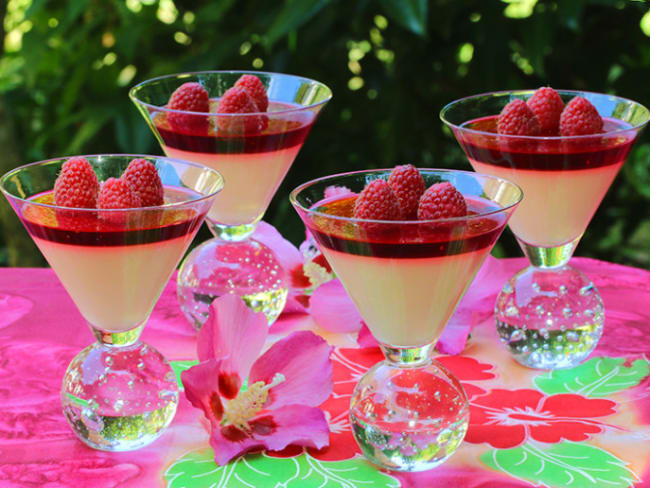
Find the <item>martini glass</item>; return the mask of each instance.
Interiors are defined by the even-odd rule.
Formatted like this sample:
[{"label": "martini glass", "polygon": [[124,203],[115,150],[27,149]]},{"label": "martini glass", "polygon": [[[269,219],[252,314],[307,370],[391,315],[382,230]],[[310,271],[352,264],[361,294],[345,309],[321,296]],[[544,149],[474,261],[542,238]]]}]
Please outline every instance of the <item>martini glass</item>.
[{"label": "martini glass", "polygon": [[469,417],[468,401],[462,385],[450,372],[432,358],[433,349],[448,320],[505,226],[523,194],[517,186],[502,179],[469,172],[420,169],[427,186],[442,181],[450,181],[465,197],[470,215],[463,217],[424,221],[388,221],[356,219],[352,217],[355,198],[370,180],[389,177],[390,170],[361,171],[321,178],[302,185],[290,193],[292,203],[380,345],[386,359],[369,370],[357,384],[351,402],[350,419],[356,441],[367,458],[386,469],[417,471],[429,469],[441,463],[455,451],[466,433]]},{"label": "martini glass", "polygon": [[[320,82],[292,75],[256,72],[211,71],[168,75],[143,82],[131,90],[130,97],[147,121],[167,156],[203,164],[216,169],[224,176],[225,186],[205,219],[214,237],[194,249],[183,262],[178,277],[178,300],[184,315],[198,330],[207,319],[210,302],[226,293],[233,293],[242,297],[250,308],[264,312],[270,325],[284,309],[288,293],[288,276],[271,250],[259,242],[250,238],[280,184],[291,166],[320,111],[331,98],[331,90]],[[258,76],[266,88],[269,100],[268,112],[253,114],[217,114],[219,99],[244,73]],[[186,82],[198,82],[206,89],[211,99],[211,114],[186,112],[165,108],[175,88]],[[246,119],[264,117],[266,129],[255,133],[229,133],[219,129],[219,120],[229,119],[229,125],[247,126]],[[201,126],[199,130],[180,130],[171,127],[167,120],[170,114],[183,116],[195,126]]]},{"label": "martini glass", "polygon": [[0,178],[0,188],[81,313],[98,341],[78,353],[69,365],[63,380],[61,399],[65,416],[73,430],[82,441],[94,448],[109,451],[123,451],[139,448],[155,440],[173,419],[178,403],[178,390],[174,372],[163,356],[151,346],[139,341],[139,337],[156,301],[197,231],[222,184],[222,177],[214,170],[191,163],[159,157],[123,155],[86,156],[101,182],[110,177],[119,177],[132,158],[145,158],[156,166],[164,187],[165,204],[161,206],[115,210],[60,207],[53,204],[53,186],[65,159],[56,159],[20,166]]},{"label": "martini glass", "polygon": [[515,98],[527,99],[534,93],[530,90],[488,93],[457,100],[442,109],[441,118],[453,131],[475,171],[506,178],[518,184],[526,194],[523,202],[510,222],[510,227],[531,265],[517,273],[505,284],[496,301],[495,314],[499,337],[517,361],[528,367],[544,369],[570,368],[585,359],[596,346],[602,334],[605,317],[602,300],[591,280],[568,263],[589,222],[626,158],[635,140],[648,120],[649,110],[636,102],[611,95],[565,90],[558,91],[565,103],[576,96],[584,97],[594,105],[604,120],[603,133],[583,136],[530,137],[496,134],[496,117],[505,105]]}]

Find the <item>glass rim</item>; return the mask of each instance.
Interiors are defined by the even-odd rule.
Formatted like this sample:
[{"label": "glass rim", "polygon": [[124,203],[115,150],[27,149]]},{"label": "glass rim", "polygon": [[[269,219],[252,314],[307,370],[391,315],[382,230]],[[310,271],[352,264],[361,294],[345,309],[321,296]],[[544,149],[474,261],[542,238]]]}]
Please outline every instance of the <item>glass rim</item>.
[{"label": "glass rim", "polygon": [[303,206],[298,200],[298,196],[302,191],[319,183],[340,178],[360,174],[385,172],[388,176],[393,168],[359,170],[325,176],[311,180],[300,185],[290,192],[289,198],[292,205],[296,208],[308,214],[344,222],[359,223],[370,223],[404,225],[413,225],[439,223],[451,223],[475,220],[502,213],[518,205],[523,200],[523,191],[515,182],[499,177],[477,172],[451,169],[429,168],[416,168],[420,171],[441,174],[461,174],[472,177],[478,177],[507,184],[516,189],[518,194],[513,203],[490,211],[459,217],[449,217],[436,219],[416,220],[389,220],[367,219],[339,216],[317,211]]},{"label": "glass rim", "polygon": [[[94,154],[66,156],[48,159],[25,164],[17,167],[0,176],[0,191],[13,200],[22,202],[30,205],[57,210],[76,212],[101,213],[132,213],[136,212],[175,209],[194,204],[212,198],[222,190],[224,185],[224,179],[221,173],[207,166],[192,162],[163,156],[159,156],[139,154],[109,153],[102,153],[100,154]],[[160,160],[197,168],[204,171],[206,170],[217,176],[219,183],[219,188],[207,195],[203,195],[194,199],[154,206],[126,208],[124,209],[108,209],[67,207],[58,205],[39,202],[17,196],[6,189],[5,182],[11,177],[28,168],[54,163],[76,157],[83,158],[116,157],[121,157],[133,159]]]},{"label": "glass rim", "polygon": [[463,102],[467,102],[482,97],[492,96],[521,95],[533,94],[537,89],[521,89],[519,90],[506,90],[487,92],[471,95],[454,100],[443,106],[439,113],[440,120],[449,127],[455,130],[470,134],[507,139],[520,140],[545,140],[556,141],[565,140],[572,141],[598,137],[615,135],[631,131],[638,131],[646,125],[650,119],[650,110],[642,104],[631,99],[616,95],[582,90],[577,90],[557,89],[557,93],[578,96],[585,94],[596,97],[604,97],[613,98],[637,106],[646,111],[646,116],[645,120],[638,124],[608,132],[593,134],[566,136],[536,136],[524,135],[502,134],[491,132],[472,129],[455,124],[451,122],[445,117],[449,110]]},{"label": "glass rim", "polygon": [[[194,71],[168,74],[159,76],[145,80],[137,84],[130,88],[128,94],[130,99],[135,103],[147,108],[168,113],[173,113],[198,116],[243,117],[266,115],[272,114],[279,115],[297,113],[315,108],[323,105],[329,102],[333,96],[332,90],[325,84],[313,79],[297,75],[274,72],[243,70],[207,70],[205,71]],[[203,75],[215,75],[218,74],[246,74],[272,76],[283,76],[292,78],[315,84],[325,88],[328,92],[328,96],[323,100],[312,104],[288,109],[269,112],[251,112],[242,114],[230,113],[208,112],[198,112],[172,109],[162,106],[151,104],[140,100],[137,96],[137,92],[151,83],[168,79],[175,79]]]}]

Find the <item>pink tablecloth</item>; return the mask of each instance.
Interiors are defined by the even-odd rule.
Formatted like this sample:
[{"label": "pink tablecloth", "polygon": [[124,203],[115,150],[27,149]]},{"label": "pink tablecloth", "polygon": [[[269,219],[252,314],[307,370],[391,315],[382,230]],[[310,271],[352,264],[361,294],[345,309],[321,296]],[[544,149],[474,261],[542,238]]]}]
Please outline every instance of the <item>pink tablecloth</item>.
[{"label": "pink tablecloth", "polygon": [[[327,334],[319,329],[308,314],[284,316],[271,328],[275,338],[295,329],[315,329],[337,346],[334,355],[335,392],[323,406],[331,423],[331,449],[321,452],[285,451],[279,458],[255,453],[219,469],[211,460],[207,434],[201,422],[202,414],[181,397],[179,411],[169,430],[149,447],[131,453],[108,453],[91,450],[75,438],[62,415],[59,400],[60,381],[71,358],[91,341],[91,336],[70,299],[50,269],[0,269],[0,472],[0,487],[44,486],[143,487],[364,487],[466,487],[470,488],[542,486],[565,487],[650,487],[650,272],[579,258],[572,263],[591,277],[600,291],[606,306],[606,327],[602,340],[591,358],[573,370],[546,373],[520,367],[506,354],[496,339],[491,311],[495,295],[488,296],[471,313],[477,325],[463,355],[439,358],[461,379],[470,397],[472,418],[466,441],[444,465],[427,472],[411,474],[381,472],[361,458],[352,438],[346,416],[347,403],[356,378],[381,357],[377,349],[355,349],[353,336]],[[179,369],[195,357],[195,334],[177,309],[174,282],[170,282],[158,303],[142,338],[157,348]],[[524,266],[521,259],[502,261],[505,276]]]}]

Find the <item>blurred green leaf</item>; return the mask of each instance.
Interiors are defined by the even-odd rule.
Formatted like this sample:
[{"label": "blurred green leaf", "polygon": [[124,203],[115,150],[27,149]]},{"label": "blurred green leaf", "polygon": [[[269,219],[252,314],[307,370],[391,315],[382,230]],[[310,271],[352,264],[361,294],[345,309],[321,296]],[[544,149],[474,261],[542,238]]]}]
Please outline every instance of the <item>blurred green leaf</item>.
[{"label": "blurred green leaf", "polygon": [[330,3],[330,0],[285,0],[284,5],[275,17],[272,24],[266,33],[266,43],[268,47],[272,46],[278,39],[288,34],[289,32],[302,26],[312,18],[324,7]]},{"label": "blurred green leaf", "polygon": [[403,27],[420,36],[425,36],[427,31],[428,0],[380,0],[380,3],[386,15]]}]

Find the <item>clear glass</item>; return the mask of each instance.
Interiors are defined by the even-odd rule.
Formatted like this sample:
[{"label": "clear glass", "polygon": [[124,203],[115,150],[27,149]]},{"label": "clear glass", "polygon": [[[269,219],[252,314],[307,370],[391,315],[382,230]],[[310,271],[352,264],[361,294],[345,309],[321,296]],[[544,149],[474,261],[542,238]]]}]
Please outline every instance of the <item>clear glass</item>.
[{"label": "clear glass", "polygon": [[577,96],[584,97],[594,105],[604,120],[604,132],[596,135],[539,137],[503,135],[495,132],[495,118],[507,103],[516,98],[525,100],[533,94],[533,89],[475,95],[452,102],[442,109],[441,118],[452,130],[475,171],[509,179],[522,187],[525,197],[509,224],[531,266],[512,277],[504,287],[497,299],[495,309],[497,329],[501,339],[516,360],[525,366],[542,369],[570,368],[584,360],[595,348],[602,333],[605,318],[601,299],[592,281],[568,264],[588,224],[626,158],[639,133],[648,122],[649,110],[640,104],[617,96],[579,91],[557,90],[565,103]]},{"label": "clear glass", "polygon": [[390,170],[361,171],[321,178],[300,186],[291,193],[291,202],[382,348],[386,360],[371,368],[359,381],[351,401],[350,419],[356,440],[367,458],[386,469],[417,471],[429,469],[443,462],[453,453],[463,439],[468,425],[469,409],[465,392],[456,378],[430,355],[449,318],[498,238],[523,194],[516,185],[502,179],[469,172],[421,169],[426,185],[448,180],[463,194],[472,213],[466,217],[424,221],[386,221],[355,219],[350,216],[355,196],[373,179],[388,178]]},{"label": "clear glass", "polygon": [[[203,164],[218,170],[224,176],[225,186],[208,214],[206,221],[215,238],[208,241],[188,255],[178,276],[178,300],[185,316],[198,330],[207,319],[209,303],[225,293],[239,294],[255,311],[263,311],[271,325],[283,310],[288,293],[288,275],[270,249],[250,238],[298,153],[320,111],[331,98],[331,89],[316,81],[287,74],[241,71],[207,71],[168,75],[143,82],[131,89],[130,97],[145,118],[164,151],[168,156]],[[267,91],[270,106],[267,112],[251,114],[221,114],[217,112],[219,98],[244,74],[253,74],[261,80]],[[198,82],[207,90],[211,99],[211,114],[169,110],[166,106],[175,89],[185,82]],[[244,128],[252,120],[263,120],[263,130],[252,132],[222,130],[224,123]],[[179,116],[184,117],[186,129],[173,121]]]},{"label": "clear glass", "polygon": [[123,451],[137,449],[155,440],[173,420],[178,402],[178,389],[174,373],[165,358],[151,346],[139,341],[140,334],[160,294],[199,228],[223,183],[221,176],[214,170],[192,163],[159,157],[135,155],[86,155],[100,181],[120,176],[132,158],[145,158],[155,165],[164,186],[165,204],[161,206],[118,210],[69,208],[54,205],[52,195],[55,180],[65,159],[56,159],[20,166],[0,178],[0,188],[90,327],[97,341],[80,352],[70,363],[63,379],[61,398],[64,414],[76,435],[90,447],[108,451]]}]

